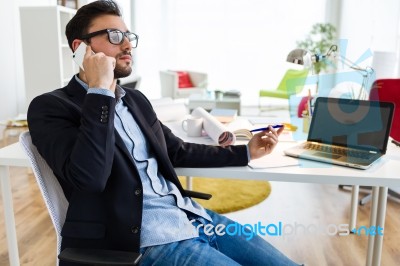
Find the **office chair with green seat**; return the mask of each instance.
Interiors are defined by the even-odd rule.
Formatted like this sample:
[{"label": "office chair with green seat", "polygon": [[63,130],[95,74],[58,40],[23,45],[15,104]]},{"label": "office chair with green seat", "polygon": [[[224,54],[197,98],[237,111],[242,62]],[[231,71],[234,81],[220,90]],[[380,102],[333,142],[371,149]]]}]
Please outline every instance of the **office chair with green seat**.
[{"label": "office chair with green seat", "polygon": [[307,69],[298,70],[294,69],[288,69],[282,79],[278,86],[275,90],[259,90],[259,106],[261,109],[261,103],[260,99],[263,97],[269,97],[285,99],[289,99],[291,95],[299,94],[303,90],[308,74],[309,70]]}]

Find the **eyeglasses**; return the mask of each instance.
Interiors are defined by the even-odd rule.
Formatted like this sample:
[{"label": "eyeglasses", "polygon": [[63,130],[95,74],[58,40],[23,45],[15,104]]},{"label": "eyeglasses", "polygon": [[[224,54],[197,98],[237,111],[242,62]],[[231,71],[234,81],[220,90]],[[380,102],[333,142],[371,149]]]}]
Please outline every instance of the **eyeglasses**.
[{"label": "eyeglasses", "polygon": [[103,30],[97,31],[81,36],[81,39],[84,40],[92,38],[92,37],[106,33],[108,34],[108,38],[110,43],[116,45],[122,44],[124,40],[124,37],[127,37],[130,43],[131,41],[132,45],[132,48],[136,48],[138,44],[138,38],[139,36],[134,33],[127,31],[129,32],[123,32],[117,29],[105,29]]}]

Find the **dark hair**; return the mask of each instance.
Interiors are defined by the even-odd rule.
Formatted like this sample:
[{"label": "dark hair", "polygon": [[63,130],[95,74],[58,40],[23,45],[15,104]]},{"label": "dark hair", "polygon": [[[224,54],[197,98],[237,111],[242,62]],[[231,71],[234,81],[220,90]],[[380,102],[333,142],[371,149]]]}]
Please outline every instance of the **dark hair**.
[{"label": "dark hair", "polygon": [[121,17],[122,16],[118,4],[111,0],[100,0],[88,4],[83,6],[79,9],[77,11],[73,18],[67,23],[65,33],[68,41],[69,47],[73,50],[72,46],[72,42],[76,39],[80,39],[82,35],[87,34],[88,28],[93,20],[99,16],[104,15],[113,15]]}]

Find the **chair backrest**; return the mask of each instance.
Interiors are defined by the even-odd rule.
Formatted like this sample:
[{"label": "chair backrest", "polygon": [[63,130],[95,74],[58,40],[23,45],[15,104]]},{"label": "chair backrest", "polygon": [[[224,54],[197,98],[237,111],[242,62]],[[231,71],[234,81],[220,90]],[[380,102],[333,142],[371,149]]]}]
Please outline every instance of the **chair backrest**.
[{"label": "chair backrest", "polygon": [[390,132],[390,136],[395,140],[400,141],[400,79],[376,79],[372,85],[370,92],[370,100],[376,100],[389,102],[393,102],[395,105],[393,120],[392,127]]},{"label": "chair backrest", "polygon": [[205,94],[208,81],[208,75],[205,73],[190,71],[186,71],[189,75],[192,83],[194,87],[192,88],[179,88],[179,79],[177,71],[172,71],[166,70],[168,71],[160,71],[160,75],[161,95],[163,97],[169,97],[174,99],[181,98],[186,98],[193,94]]},{"label": "chair backrest", "polygon": [[278,86],[277,90],[281,91],[285,91],[288,95],[292,95],[300,93],[302,91],[308,75],[309,70],[307,69],[303,69],[299,70],[295,69],[288,69],[282,79]]},{"label": "chair backrest", "polygon": [[134,89],[138,90],[140,86],[141,78],[140,76],[136,76],[134,79],[127,82],[125,82],[121,83],[121,85],[127,88]]},{"label": "chair backrest", "polygon": [[25,132],[20,135],[20,143],[24,151],[28,157],[31,164],[32,168],[49,213],[55,229],[57,238],[57,255],[59,254],[61,246],[61,230],[65,221],[66,214],[69,204],[58,181],[53,172],[46,162],[39,153],[36,148],[32,143],[31,137],[29,132]]}]

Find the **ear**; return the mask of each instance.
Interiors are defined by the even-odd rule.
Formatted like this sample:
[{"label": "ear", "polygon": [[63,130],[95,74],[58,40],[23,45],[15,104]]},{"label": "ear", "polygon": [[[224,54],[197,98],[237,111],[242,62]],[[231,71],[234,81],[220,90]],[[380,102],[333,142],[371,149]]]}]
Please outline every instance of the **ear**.
[{"label": "ear", "polygon": [[73,43],[72,41],[72,46],[74,52],[76,49],[77,49],[81,42],[83,42],[83,40],[78,39],[74,39]]}]

